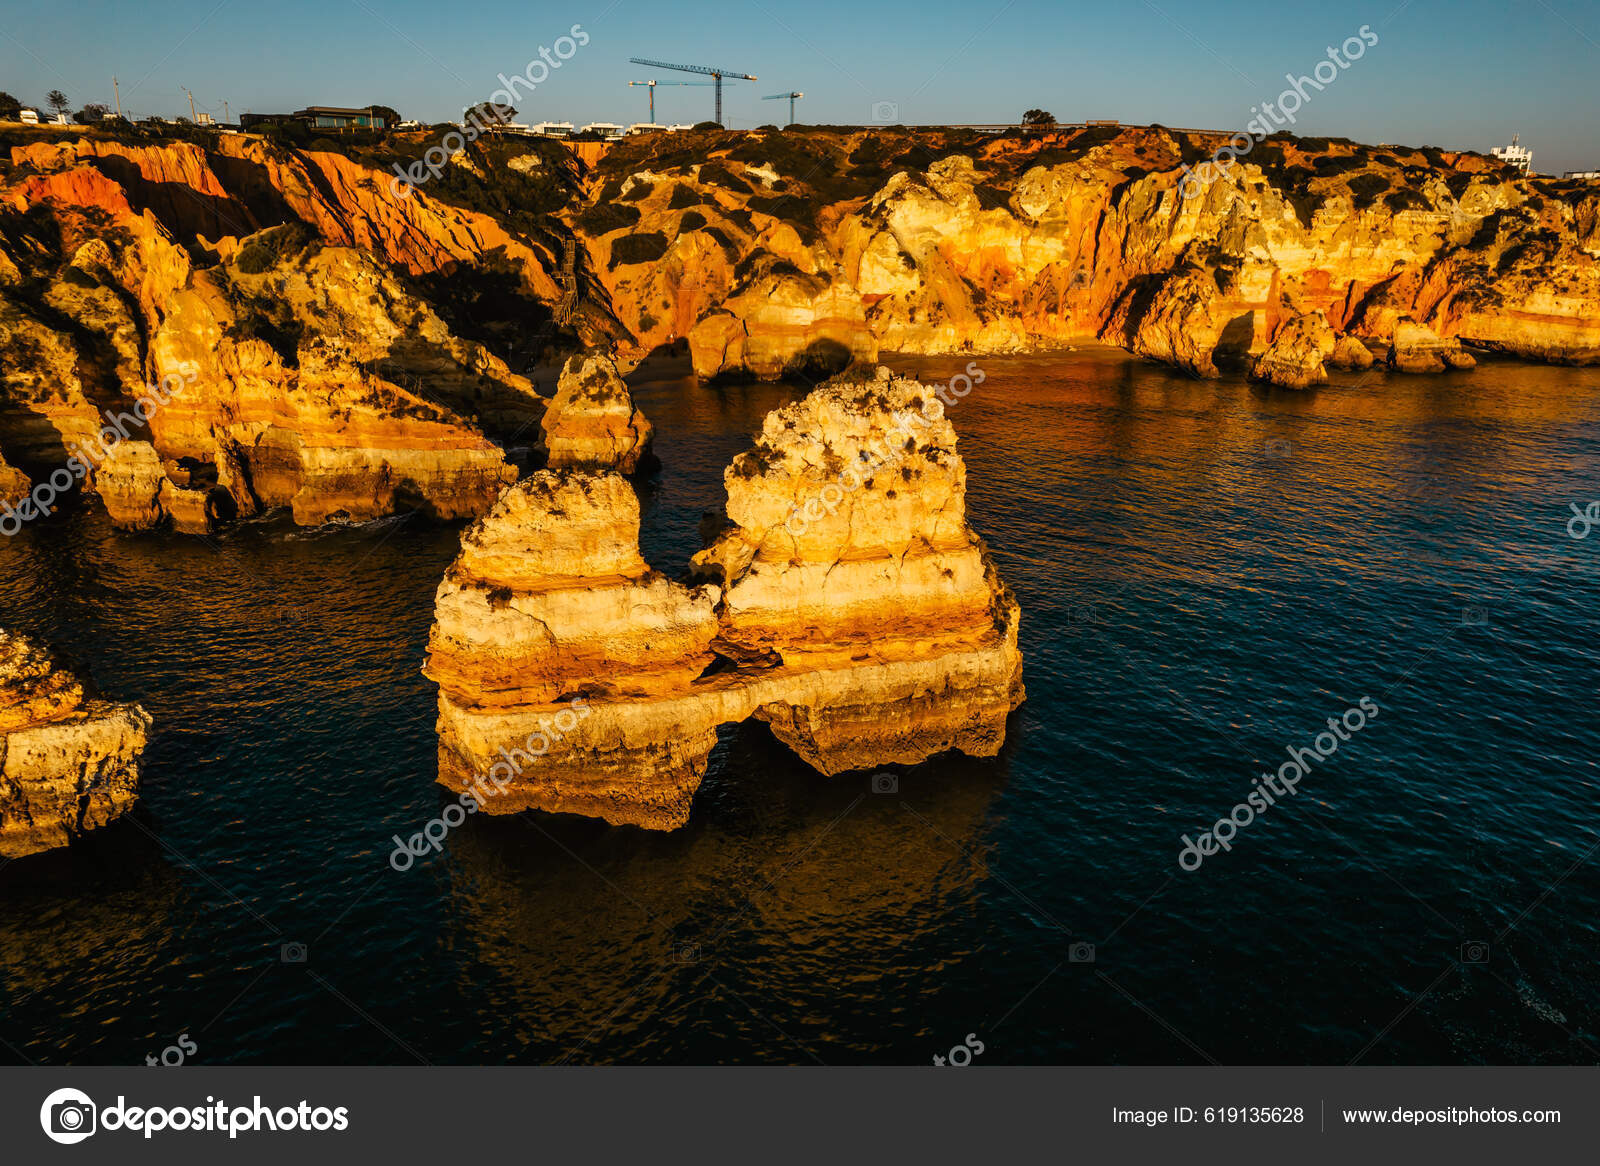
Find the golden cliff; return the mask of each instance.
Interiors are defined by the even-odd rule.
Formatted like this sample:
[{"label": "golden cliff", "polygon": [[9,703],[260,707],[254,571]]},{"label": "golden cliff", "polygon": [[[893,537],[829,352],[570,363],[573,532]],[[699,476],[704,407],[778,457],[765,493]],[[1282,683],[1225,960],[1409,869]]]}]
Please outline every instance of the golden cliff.
[{"label": "golden cliff", "polygon": [[[686,345],[700,377],[813,375],[874,362],[879,351],[1005,353],[1094,338],[1207,377],[1233,371],[1300,388],[1375,358],[1410,373],[1471,367],[1470,347],[1571,364],[1600,361],[1600,195],[1591,184],[1521,177],[1478,155],[1274,136],[1222,171],[1192,170],[1226,139],[1153,127],[1092,127],[1023,135],[931,130],[697,132],[632,138],[584,155],[542,139],[480,139],[418,187],[396,182],[388,167],[423,150],[429,138],[396,134],[373,148],[317,140],[300,150],[246,134],[156,143],[95,131],[68,141],[7,129],[0,180],[0,459],[43,484],[65,464],[122,526],[203,530],[228,516],[287,506],[301,523],[419,510],[444,517],[480,514],[512,479],[518,447],[611,458],[613,442],[643,446],[631,406],[562,400],[555,419],[520,371],[558,354],[609,349],[623,371],[662,345]],[[127,417],[153,386],[193,370],[193,384],[109,451],[95,446],[110,417]]]},{"label": "golden cliff", "polygon": [[535,808],[666,830],[684,824],[720,726],[757,717],[811,766],[828,775],[885,763],[912,764],[951,749],[988,757],[1003,744],[1006,716],[1023,699],[1017,606],[965,518],[965,470],[938,398],[917,383],[891,378],[884,369],[876,378],[840,378],[768,417],[757,443],[726,471],[727,521],[695,563],[695,579],[678,584],[650,568],[639,553],[639,504],[619,475],[541,471],[512,489],[464,535],[462,551],[439,588],[426,672],[439,686],[440,782],[499,814]]},{"label": "golden cliff", "polygon": [[[287,506],[298,523],[370,518],[411,509],[446,518],[481,514],[517,473],[502,447],[519,438],[532,445],[545,405],[531,385],[486,345],[457,335],[439,316],[416,280],[367,248],[377,229],[374,216],[334,215],[322,194],[332,179],[291,183],[282,170],[268,172],[287,186],[282,198],[314,218],[235,237],[174,236],[196,211],[171,191],[188,191],[222,225],[253,220],[248,201],[230,202],[201,150],[176,146],[98,154],[83,142],[40,158],[40,147],[13,151],[12,181],[0,197],[0,451],[39,482],[57,478],[56,494],[77,483],[99,496],[116,524],[134,530],[166,524],[202,532],[221,519]],[[425,247],[404,233],[390,239],[391,257],[412,271],[443,262],[442,244]],[[392,213],[416,219],[429,204],[419,195]]]},{"label": "golden cliff", "polygon": [[[1468,343],[1540,360],[1591,364],[1600,358],[1600,199],[1592,184],[1519,177],[1481,156],[1313,139],[1269,138],[1228,169],[1185,184],[1186,171],[1227,139],[1159,129],[1094,127],[1018,138],[948,131],[776,132],[710,135],[693,142],[626,141],[606,154],[592,183],[591,197],[610,206],[578,220],[614,311],[643,349],[687,337],[700,376],[736,371],[769,378],[793,369],[871,358],[876,349],[923,353],[1008,351],[1094,337],[1208,377],[1225,368],[1248,369],[1292,322],[1320,312],[1337,341],[1349,335],[1386,354],[1402,317],[1436,334],[1446,352]],[[1321,376],[1325,336],[1309,342],[1294,334],[1257,375],[1314,384]]]},{"label": "golden cliff", "polygon": [[14,858],[61,846],[120,816],[137,800],[140,760],[152,721],[139,706],[92,699],[83,686],[45,647],[0,628],[0,857]]}]

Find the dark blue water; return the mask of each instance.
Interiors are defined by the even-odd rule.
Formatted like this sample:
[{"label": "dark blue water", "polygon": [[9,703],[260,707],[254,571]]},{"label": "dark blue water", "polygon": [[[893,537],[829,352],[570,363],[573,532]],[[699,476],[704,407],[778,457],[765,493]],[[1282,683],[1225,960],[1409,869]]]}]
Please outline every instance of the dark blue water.
[{"label": "dark blue water", "polygon": [[[1022,604],[1028,698],[996,760],[940,759],[900,774],[898,793],[873,793],[865,775],[821,779],[752,725],[726,734],[686,829],[666,836],[547,816],[468,820],[440,856],[402,875],[387,865],[391,834],[412,832],[436,814],[432,690],[419,673],[436,581],[455,552],[457,531],[401,520],[325,535],[268,523],[199,539],[114,536],[96,511],[75,514],[0,545],[1,622],[64,644],[111,695],[140,700],[157,718],[139,813],[77,847],[0,869],[0,1057],[44,1063],[139,1063],[188,1032],[201,1062],[308,1063],[924,1063],[974,1033],[987,1063],[1555,1063],[1600,1061],[1600,873],[1595,726],[1600,540],[1568,537],[1569,504],[1600,499],[1600,372],[1494,364],[1438,378],[1386,378],[1300,395],[1189,380],[1109,352],[986,361],[987,381],[951,411],[970,473],[970,510]],[[704,388],[666,376],[637,379],[667,467],[647,493],[645,551],[664,570],[687,563],[701,512],[721,503],[721,468],[794,387]],[[1383,710],[1277,805],[1191,874],[1178,868],[1179,846],[1245,799],[1252,781],[1366,695]],[[933,379],[964,361],[902,361]],[[284,944],[305,944],[305,962],[283,962]]]}]

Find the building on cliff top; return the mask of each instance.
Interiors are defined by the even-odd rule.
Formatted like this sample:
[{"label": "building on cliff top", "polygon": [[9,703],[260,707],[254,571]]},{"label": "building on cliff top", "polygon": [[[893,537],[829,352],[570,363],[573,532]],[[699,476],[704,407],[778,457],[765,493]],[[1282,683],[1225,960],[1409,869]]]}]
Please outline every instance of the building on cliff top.
[{"label": "building on cliff top", "polygon": [[1526,175],[1531,173],[1531,166],[1532,150],[1518,146],[1520,134],[1514,134],[1510,145],[1502,147],[1495,147],[1490,150],[1491,154],[1504,163],[1517,169]]}]

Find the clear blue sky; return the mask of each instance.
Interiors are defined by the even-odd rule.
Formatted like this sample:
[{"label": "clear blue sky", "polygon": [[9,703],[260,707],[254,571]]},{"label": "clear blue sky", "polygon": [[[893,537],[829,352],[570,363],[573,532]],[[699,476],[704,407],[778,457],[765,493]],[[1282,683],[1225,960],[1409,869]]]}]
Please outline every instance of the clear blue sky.
[{"label": "clear blue sky", "polygon": [[[111,76],[119,76],[125,112],[187,114],[186,84],[204,109],[279,113],[309,104],[386,104],[420,120],[447,120],[496,89],[498,73],[513,74],[578,22],[591,40],[519,106],[523,120],[644,121],[647,97],[628,80],[685,78],[627,64],[632,55],[742,70],[761,79],[727,89],[724,120],[736,128],[786,120],[787,103],[758,98],[794,88],[805,92],[797,117],[808,122],[870,123],[876,102],[893,102],[905,123],[1015,121],[1024,109],[1041,105],[1063,120],[1102,119],[1235,129],[1284,88],[1284,72],[1305,73],[1365,23],[1380,41],[1300,111],[1296,132],[1417,145],[1486,149],[1520,130],[1541,173],[1600,166],[1600,122],[1595,117],[1595,79],[1600,73],[1600,7],[1590,0],[1409,0],[1291,4],[1266,0],[1152,0],[1076,5],[1037,0],[872,0],[726,0],[717,4],[614,0],[427,2],[420,0],[157,0],[72,0],[44,5],[7,0],[0,26],[0,87],[31,104],[60,87],[74,104],[112,100]],[[658,88],[657,120],[694,122],[711,116],[710,88]]]}]

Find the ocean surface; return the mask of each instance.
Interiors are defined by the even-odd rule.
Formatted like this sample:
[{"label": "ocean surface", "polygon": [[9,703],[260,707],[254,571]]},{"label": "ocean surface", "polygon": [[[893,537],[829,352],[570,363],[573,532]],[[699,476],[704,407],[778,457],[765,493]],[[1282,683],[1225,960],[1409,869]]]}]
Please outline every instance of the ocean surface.
[{"label": "ocean surface", "polygon": [[[974,1063],[1600,1063],[1599,532],[1578,540],[1571,510],[1600,499],[1600,372],[1493,362],[1445,377],[1355,376],[1306,394],[1187,378],[1111,351],[1095,351],[980,361],[986,379],[949,411],[969,470],[969,512],[1022,605],[1027,696],[996,759],[941,758],[897,773],[897,790],[876,793],[867,773],[822,779],[754,724],[725,732],[686,828],[667,836],[545,815],[471,819],[409,872],[388,865],[395,841],[437,815],[432,688],[420,674],[435,585],[456,550],[459,530],[401,518],[346,530],[300,531],[277,518],[212,537],[115,535],[96,508],[71,513],[0,544],[0,623],[60,643],[110,696],[141,701],[156,719],[138,812],[77,846],[0,868],[0,1061],[142,1065],[149,1056],[209,1063],[928,1063],[970,1039]],[[720,506],[722,468],[797,385],[701,387],[672,367],[633,377],[666,465],[645,490],[645,554],[670,574],[687,565],[702,512]],[[1180,852],[1365,696],[1379,711],[1194,871]],[[965,358],[891,361],[934,382],[963,369]]]}]

